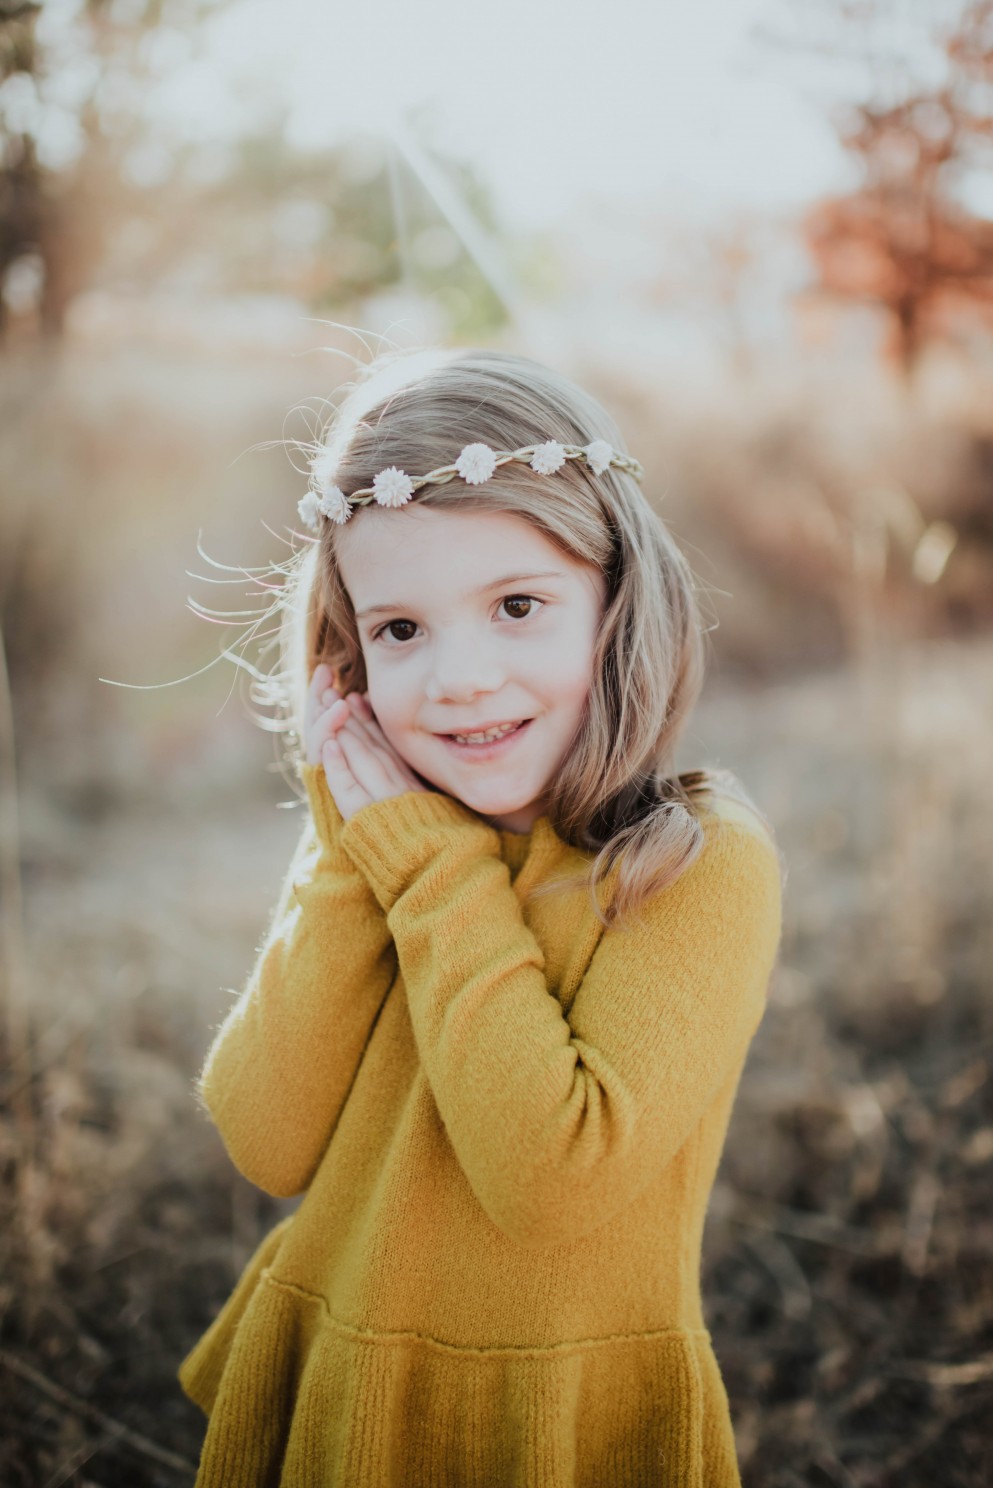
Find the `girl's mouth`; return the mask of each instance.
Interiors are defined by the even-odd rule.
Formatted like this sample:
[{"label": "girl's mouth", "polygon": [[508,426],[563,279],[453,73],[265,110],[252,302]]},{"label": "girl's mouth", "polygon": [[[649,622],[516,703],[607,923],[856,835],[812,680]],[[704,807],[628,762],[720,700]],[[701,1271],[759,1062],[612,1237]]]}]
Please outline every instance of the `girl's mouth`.
[{"label": "girl's mouth", "polygon": [[472,736],[460,736],[449,734],[438,735],[448,747],[466,757],[488,760],[508,751],[516,740],[521,738],[533,720],[526,719],[495,738],[474,741]]}]

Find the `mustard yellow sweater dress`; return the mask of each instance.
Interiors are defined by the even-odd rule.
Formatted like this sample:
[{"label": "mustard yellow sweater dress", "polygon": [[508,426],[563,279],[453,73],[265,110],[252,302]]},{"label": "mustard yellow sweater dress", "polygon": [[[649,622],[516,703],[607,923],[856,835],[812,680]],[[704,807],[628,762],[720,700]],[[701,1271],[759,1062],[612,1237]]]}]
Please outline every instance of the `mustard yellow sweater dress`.
[{"label": "mustard yellow sweater dress", "polygon": [[780,935],[780,874],[775,849],[749,810],[726,802],[704,817],[704,852],[626,928],[603,930],[582,888],[522,903],[531,885],[581,870],[590,859],[561,840],[543,816],[526,836],[499,831],[448,795],[417,791],[365,806],[344,824],[319,766],[301,767],[311,810],[271,926],[247,985],[217,1031],[198,1089],[237,1169],[268,1194],[303,1198],[258,1246],[226,1304],[178,1369],[182,1388],[209,1416],[196,1488],[731,1488],[740,1482],[726,1394],[700,1307],[699,1266],[703,1219],[748,1045],[761,1019]]}]

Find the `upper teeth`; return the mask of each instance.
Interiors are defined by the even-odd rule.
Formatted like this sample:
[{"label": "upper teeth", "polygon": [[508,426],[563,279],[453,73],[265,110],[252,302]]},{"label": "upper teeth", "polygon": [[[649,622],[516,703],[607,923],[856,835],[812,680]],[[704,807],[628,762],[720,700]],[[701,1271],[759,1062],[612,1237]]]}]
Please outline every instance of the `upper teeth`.
[{"label": "upper teeth", "polygon": [[484,732],[468,734],[458,734],[452,735],[458,742],[467,743],[475,743],[488,742],[514,730],[519,726],[519,722],[515,722],[493,728]]}]

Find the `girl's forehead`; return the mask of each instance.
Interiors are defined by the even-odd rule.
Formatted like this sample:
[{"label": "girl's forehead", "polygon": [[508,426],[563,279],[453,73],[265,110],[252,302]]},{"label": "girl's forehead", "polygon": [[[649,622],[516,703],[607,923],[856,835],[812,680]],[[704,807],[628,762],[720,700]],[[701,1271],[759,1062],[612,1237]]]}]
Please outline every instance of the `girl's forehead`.
[{"label": "girl's forehead", "polygon": [[[555,544],[531,522],[514,513],[410,505],[398,510],[361,509],[336,536],[336,553],[342,577],[356,608],[400,598],[399,585],[405,595],[471,588],[491,579],[539,568],[567,575],[586,567]],[[391,593],[378,593],[385,584]]]}]

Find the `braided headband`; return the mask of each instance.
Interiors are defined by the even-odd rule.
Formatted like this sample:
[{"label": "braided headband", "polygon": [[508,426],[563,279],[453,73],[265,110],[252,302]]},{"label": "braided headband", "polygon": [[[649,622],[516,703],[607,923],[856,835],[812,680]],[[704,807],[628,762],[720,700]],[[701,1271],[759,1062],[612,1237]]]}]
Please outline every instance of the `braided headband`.
[{"label": "braided headband", "polygon": [[417,490],[428,484],[444,484],[457,475],[468,484],[476,485],[487,481],[498,467],[513,461],[526,463],[539,474],[552,475],[569,459],[581,459],[598,475],[612,465],[641,479],[644,470],[638,461],[615,451],[609,443],[598,439],[585,446],[565,445],[553,440],[512,451],[495,451],[482,442],[465,446],[454,464],[441,467],[424,476],[413,478],[396,466],[387,467],[374,477],[373,485],[346,496],[333,482],[335,456],[333,451],[323,448],[311,461],[310,488],[298,504],[299,518],[313,531],[319,531],[318,515],[322,515],[340,525],[348,520],[354,507],[374,501],[383,507],[398,508],[406,504]]}]

